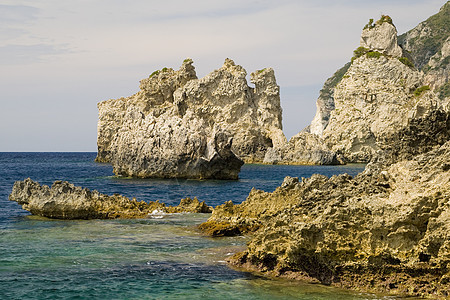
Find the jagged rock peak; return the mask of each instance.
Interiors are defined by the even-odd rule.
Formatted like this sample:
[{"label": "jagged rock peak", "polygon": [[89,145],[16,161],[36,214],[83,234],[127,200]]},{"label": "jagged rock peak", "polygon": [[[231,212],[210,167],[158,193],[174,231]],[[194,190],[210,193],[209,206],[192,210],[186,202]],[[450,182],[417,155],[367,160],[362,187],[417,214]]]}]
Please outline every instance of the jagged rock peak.
[{"label": "jagged rock peak", "polygon": [[360,46],[368,49],[371,51],[376,51],[386,55],[389,55],[395,57],[402,57],[402,51],[401,47],[397,44],[397,32],[396,28],[393,24],[392,19],[388,16],[383,15],[379,20],[373,23],[373,19],[370,19],[368,24],[364,28],[361,35],[360,42]]},{"label": "jagged rock peak", "polygon": [[140,81],[140,91],[129,97],[104,101],[98,104],[99,111],[98,134],[98,152],[97,161],[112,163],[116,174],[125,176],[177,178],[194,178],[237,179],[242,162],[262,162],[268,148],[286,143],[286,139],[282,131],[280,96],[273,69],[269,68],[254,72],[250,77],[256,88],[249,87],[246,77],[247,73],[242,66],[235,64],[233,60],[227,58],[222,66],[198,80],[191,59],[186,59],[178,71],[168,68],[155,71],[147,78]]}]

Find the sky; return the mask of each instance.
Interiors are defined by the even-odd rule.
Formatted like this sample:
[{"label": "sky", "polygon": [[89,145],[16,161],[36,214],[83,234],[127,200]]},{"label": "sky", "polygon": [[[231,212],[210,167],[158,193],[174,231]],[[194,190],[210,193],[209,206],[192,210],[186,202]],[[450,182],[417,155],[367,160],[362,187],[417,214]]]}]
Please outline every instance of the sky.
[{"label": "sky", "polygon": [[314,1],[292,0],[156,0],[74,0],[70,1],[52,0],[0,0],[0,152],[24,152],[96,151],[98,102],[132,95],[139,90],[139,80],[147,77],[155,70],[167,67],[178,69],[186,57],[192,58],[199,78],[222,66],[225,58],[230,58],[246,69],[248,73],[267,67],[273,67],[280,88],[283,117],[283,130],[288,138],[296,134],[310,123],[315,113],[315,103],[323,83],[339,68],[351,59],[353,50],[358,47],[362,28],[370,18],[378,19],[383,14],[391,15],[400,35],[437,12],[447,0],[318,0]]}]

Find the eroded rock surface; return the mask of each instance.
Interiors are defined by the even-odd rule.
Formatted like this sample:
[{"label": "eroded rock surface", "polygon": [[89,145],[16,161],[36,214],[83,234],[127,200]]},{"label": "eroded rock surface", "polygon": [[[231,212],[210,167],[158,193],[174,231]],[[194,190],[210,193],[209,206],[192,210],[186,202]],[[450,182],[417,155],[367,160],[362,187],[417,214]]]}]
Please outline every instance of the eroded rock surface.
[{"label": "eroded rock surface", "polygon": [[[252,189],[246,201],[236,205],[230,202],[217,207],[210,218],[199,227],[209,235],[218,236],[254,232],[247,250],[234,256],[229,262],[239,267],[272,275],[306,280],[369,292],[385,292],[401,295],[422,296],[445,300],[450,294],[450,111],[448,102],[439,99],[429,86],[425,86],[424,75],[403,59],[371,49],[361,49],[334,90],[335,109],[330,112],[330,119],[320,139],[308,140],[308,131],[297,137],[306,150],[310,144],[324,145],[348,161],[370,161],[364,172],[353,178],[345,174],[329,178],[319,175],[301,179],[289,177],[272,193]],[[271,157],[282,160],[275,151]]]},{"label": "eroded rock surface", "polygon": [[143,218],[156,211],[158,213],[179,213],[184,212],[207,213],[212,211],[204,202],[200,202],[196,199],[185,198],[180,201],[180,205],[174,207],[168,206],[157,201],[148,203],[134,199],[130,199],[124,196],[117,194],[110,196],[102,194],[95,190],[92,191],[86,188],[77,187],[70,183],[65,181],[55,181],[51,187],[39,184],[29,178],[22,181],[15,182],[11,193],[8,200],[15,201],[25,209],[35,215],[51,218],[60,219],[104,219],[127,218]]},{"label": "eroded rock surface", "polygon": [[[252,190],[245,202],[235,205],[231,201],[217,207],[208,221],[201,225],[201,229],[213,236],[228,235],[250,232],[255,232],[247,250],[233,257],[230,262],[238,266],[272,275],[289,277],[370,292],[386,292],[403,295],[449,297],[450,282],[450,139],[442,145],[435,145],[431,151],[391,164],[385,164],[384,154],[379,160],[368,165],[365,171],[354,178],[345,174],[328,178],[322,175],[314,175],[300,181],[296,178],[287,177],[281,186],[272,193],[256,190]],[[450,122],[445,130],[450,130]]]},{"label": "eroded rock surface", "polygon": [[222,67],[198,80],[191,59],[186,59],[178,71],[165,68],[154,73],[148,78],[141,81],[140,91],[131,97],[105,101],[98,104],[99,112],[98,135],[98,152],[97,161],[112,163],[115,173],[119,175],[143,177],[173,177],[198,178],[237,179],[242,162],[261,162],[267,149],[285,143],[286,140],[282,131],[279,91],[273,69],[269,68],[257,71],[251,74],[251,81],[255,84],[255,88],[249,87],[246,80],[246,71],[228,58]]}]

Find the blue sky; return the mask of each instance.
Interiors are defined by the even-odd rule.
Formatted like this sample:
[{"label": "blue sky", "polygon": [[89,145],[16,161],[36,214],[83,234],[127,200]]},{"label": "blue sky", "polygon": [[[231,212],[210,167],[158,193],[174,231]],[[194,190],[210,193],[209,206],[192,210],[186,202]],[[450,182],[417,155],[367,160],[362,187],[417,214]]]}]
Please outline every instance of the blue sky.
[{"label": "blue sky", "polygon": [[219,68],[227,56],[244,67],[249,74],[255,70],[270,67],[274,68],[281,91],[284,130],[288,138],[308,125],[315,113],[315,102],[323,82],[350,59],[353,50],[358,46],[361,30],[370,18],[377,18],[382,14],[390,14],[400,34],[407,31],[437,12],[446,0],[395,0],[387,1],[325,0],[321,1],[267,0],[200,0],[186,1],[176,0],[156,1],[85,0],[63,1],[58,0],[0,1],[0,151],[96,151],[97,102],[131,95],[138,91],[139,81],[158,69],[169,67],[177,69],[186,57],[192,58],[199,77]]}]

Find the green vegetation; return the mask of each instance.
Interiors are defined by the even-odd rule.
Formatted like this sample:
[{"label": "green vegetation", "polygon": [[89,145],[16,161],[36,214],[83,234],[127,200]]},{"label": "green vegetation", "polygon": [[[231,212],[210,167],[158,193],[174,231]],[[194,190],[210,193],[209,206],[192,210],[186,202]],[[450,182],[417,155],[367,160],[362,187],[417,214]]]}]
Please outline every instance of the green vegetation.
[{"label": "green vegetation", "polygon": [[388,23],[392,25],[393,25],[393,22],[391,17],[387,15],[382,15],[380,19],[378,21],[377,20],[375,24],[380,25],[384,23]]},{"label": "green vegetation", "polygon": [[382,56],[382,55],[385,56],[387,55],[381,53],[377,51],[370,51],[370,49],[360,46],[355,50],[354,51],[354,55],[351,60],[352,63],[355,59],[356,59],[364,55],[366,55],[367,58],[378,58]]},{"label": "green vegetation", "polygon": [[358,48],[354,50],[354,55],[351,59],[351,63],[352,62],[356,59],[364,55],[368,52],[369,52],[369,49],[361,46],[359,47]]},{"label": "green vegetation", "polygon": [[378,58],[383,55],[382,53],[375,51],[369,51],[371,52],[367,52],[366,55],[367,58]]},{"label": "green vegetation", "polygon": [[[421,30],[428,34],[421,34],[408,40],[408,48],[411,50],[414,60],[420,70],[427,65],[429,58],[437,53],[441,49],[443,44],[450,34],[450,2],[448,2],[441,8],[440,12],[432,16],[422,23],[425,30]],[[405,46],[409,31],[408,33],[403,34],[398,37],[398,43]],[[425,72],[431,69],[423,69]]]},{"label": "green vegetation", "polygon": [[417,88],[414,92],[414,96],[419,97],[426,91],[431,89],[430,88],[428,85],[424,85],[424,86]]},{"label": "green vegetation", "polygon": [[149,77],[150,78],[154,76],[155,75],[157,75],[161,72],[158,70],[154,71]]},{"label": "green vegetation", "polygon": [[193,60],[189,58],[187,58],[182,62],[185,63],[193,63]]},{"label": "green vegetation", "polygon": [[413,68],[415,67],[413,63],[406,57],[400,57],[399,60],[401,62],[407,66]]},{"label": "green vegetation", "polygon": [[264,69],[258,70],[257,73],[259,74],[265,71],[266,69],[265,67]]},{"label": "green vegetation", "polygon": [[446,83],[437,89],[437,91],[439,94],[439,98],[442,100],[448,97],[450,97],[450,82],[448,82]]},{"label": "green vegetation", "polygon": [[338,69],[325,83],[323,87],[320,91],[321,98],[322,97],[326,97],[324,98],[331,96],[331,92],[334,87],[340,82],[349,68],[351,64],[350,62],[346,64],[342,67],[343,68]]},{"label": "green vegetation", "polygon": [[380,25],[384,23],[388,23],[393,25],[393,23],[392,18],[386,15],[382,15],[380,19],[374,23],[374,19],[369,19],[369,22],[365,25],[363,29],[373,29],[376,25]]},{"label": "green vegetation", "polygon": [[158,75],[162,72],[167,72],[169,69],[166,67],[162,68],[161,70],[157,70],[152,73],[149,77],[150,78],[156,75]]},{"label": "green vegetation", "polygon": [[373,24],[374,20],[375,19],[370,18],[372,19],[369,19],[369,22],[365,25],[363,29],[371,29],[375,27],[375,24]]}]

